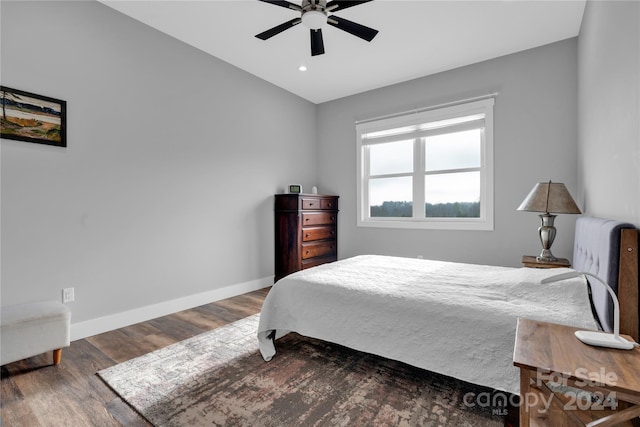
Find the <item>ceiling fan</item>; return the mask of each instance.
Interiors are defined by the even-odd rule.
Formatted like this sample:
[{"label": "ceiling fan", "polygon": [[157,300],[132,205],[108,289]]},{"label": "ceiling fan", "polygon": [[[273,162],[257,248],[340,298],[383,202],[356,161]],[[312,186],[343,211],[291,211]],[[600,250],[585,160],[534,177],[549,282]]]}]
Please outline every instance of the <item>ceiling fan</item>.
[{"label": "ceiling fan", "polygon": [[325,54],[322,33],[322,26],[326,23],[370,42],[377,35],[378,30],[373,29],[340,17],[327,14],[368,2],[373,0],[350,1],[334,0],[328,1],[324,0],[303,0],[300,6],[291,2],[282,0],[259,0],[261,1],[296,11],[301,13],[300,17],[291,20],[267,30],[255,36],[260,39],[266,40],[288,29],[301,23],[310,28],[311,48],[311,56]]}]

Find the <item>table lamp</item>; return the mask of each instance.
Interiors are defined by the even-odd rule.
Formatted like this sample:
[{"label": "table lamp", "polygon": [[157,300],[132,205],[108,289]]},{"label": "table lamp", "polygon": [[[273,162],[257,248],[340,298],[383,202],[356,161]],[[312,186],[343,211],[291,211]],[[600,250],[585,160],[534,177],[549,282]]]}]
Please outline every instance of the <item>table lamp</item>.
[{"label": "table lamp", "polygon": [[539,262],[557,261],[557,259],[551,252],[550,248],[556,236],[556,229],[554,226],[554,220],[556,216],[551,213],[576,214],[580,214],[581,212],[563,183],[553,183],[550,181],[536,184],[517,210],[521,211],[544,212],[538,216],[541,218],[541,225],[538,230],[543,249],[540,255],[535,258]]},{"label": "table lamp", "polygon": [[611,296],[614,304],[614,329],[613,334],[605,332],[589,331],[576,331],[575,336],[581,341],[586,344],[596,346],[628,350],[633,349],[636,344],[627,340],[619,335],[619,331],[620,315],[618,298],[612,288],[601,278],[593,274],[587,272],[571,271],[570,272],[558,274],[544,279],[540,283],[545,284],[581,276],[591,276],[600,282],[607,290]]}]

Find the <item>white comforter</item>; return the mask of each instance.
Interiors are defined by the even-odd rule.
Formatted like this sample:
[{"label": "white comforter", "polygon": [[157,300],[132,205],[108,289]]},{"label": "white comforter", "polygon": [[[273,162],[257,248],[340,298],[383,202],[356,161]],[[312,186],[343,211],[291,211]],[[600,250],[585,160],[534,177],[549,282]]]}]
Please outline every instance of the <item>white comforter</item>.
[{"label": "white comforter", "polygon": [[544,285],[540,283],[542,278],[567,271],[562,269],[511,268],[369,255],[355,257],[291,274],[274,285],[265,300],[261,313],[258,334],[260,350],[265,360],[270,360],[276,353],[273,341],[268,336],[274,329],[278,338],[291,331],[403,362],[462,380],[514,393],[519,391],[518,370],[511,364],[517,317],[521,317],[596,329],[591,312],[586,282],[582,277]]}]

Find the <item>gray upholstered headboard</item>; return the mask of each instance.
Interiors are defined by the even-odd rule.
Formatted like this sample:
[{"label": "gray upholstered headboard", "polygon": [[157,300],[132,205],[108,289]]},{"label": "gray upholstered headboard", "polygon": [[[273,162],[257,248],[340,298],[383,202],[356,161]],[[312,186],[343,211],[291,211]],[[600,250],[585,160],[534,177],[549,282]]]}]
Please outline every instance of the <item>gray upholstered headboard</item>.
[{"label": "gray upholstered headboard", "polygon": [[[635,229],[634,225],[617,221],[591,217],[579,217],[576,223],[572,269],[591,273],[606,280],[618,294],[618,278],[620,258],[620,244],[621,230],[627,228]],[[604,287],[596,283],[591,283],[591,290],[594,309],[602,328],[606,331],[613,332],[613,302]],[[589,278],[590,282],[596,280]]]}]

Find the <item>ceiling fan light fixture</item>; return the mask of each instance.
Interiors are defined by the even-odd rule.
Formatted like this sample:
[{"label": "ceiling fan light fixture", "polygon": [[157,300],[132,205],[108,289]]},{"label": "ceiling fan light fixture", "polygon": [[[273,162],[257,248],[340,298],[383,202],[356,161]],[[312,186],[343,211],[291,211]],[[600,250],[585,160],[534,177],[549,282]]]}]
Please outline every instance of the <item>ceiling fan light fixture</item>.
[{"label": "ceiling fan light fixture", "polygon": [[302,23],[307,27],[314,30],[320,29],[327,21],[327,16],[324,11],[314,10],[310,10],[303,13],[302,18]]}]

